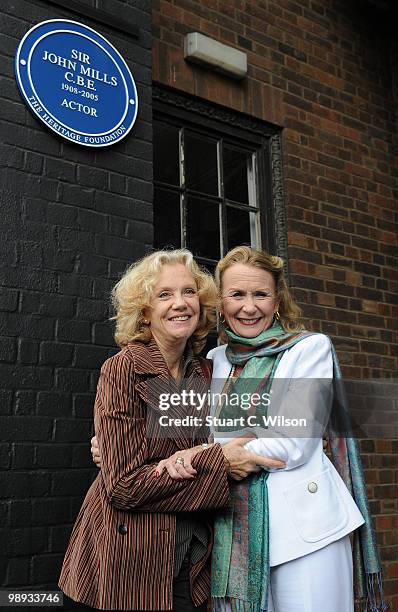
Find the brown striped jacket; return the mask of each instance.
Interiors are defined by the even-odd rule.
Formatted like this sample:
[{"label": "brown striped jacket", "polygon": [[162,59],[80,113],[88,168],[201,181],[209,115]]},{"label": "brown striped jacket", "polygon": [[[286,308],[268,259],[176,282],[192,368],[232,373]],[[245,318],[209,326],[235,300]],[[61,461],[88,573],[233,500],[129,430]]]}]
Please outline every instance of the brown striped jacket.
[{"label": "brown striped jacket", "polygon": [[[196,606],[202,604],[209,595],[211,536],[211,522],[209,510],[225,506],[229,498],[228,484],[221,447],[217,444],[197,454],[192,463],[198,473],[194,480],[174,481],[165,472],[159,479],[155,475],[155,466],[160,459],[168,457],[179,449],[194,445],[192,441],[183,437],[176,439],[147,436],[147,412],[154,416],[157,408],[147,409],[149,381],[170,380],[170,374],[156,343],[152,340],[149,344],[131,343],[104,363],[99,379],[94,411],[95,426],[102,457],[102,467],[86,496],[76,521],[65,557],[59,583],[62,590],[74,600],[95,608],[111,610],[171,610],[173,606],[172,589],[176,524],[176,512],[191,512],[201,519],[209,519],[209,542],[207,554],[191,568],[190,576],[192,597]],[[207,362],[200,358],[194,358],[188,367],[186,375],[187,381],[204,378],[204,370],[210,372]]]}]

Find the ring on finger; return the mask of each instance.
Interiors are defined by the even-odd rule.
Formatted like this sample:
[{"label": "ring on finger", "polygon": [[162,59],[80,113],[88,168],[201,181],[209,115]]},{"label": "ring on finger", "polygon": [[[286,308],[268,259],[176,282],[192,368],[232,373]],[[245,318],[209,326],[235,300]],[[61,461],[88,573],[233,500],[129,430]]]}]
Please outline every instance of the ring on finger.
[{"label": "ring on finger", "polygon": [[175,464],[178,464],[184,466],[184,458],[182,457],[178,457],[175,462]]}]

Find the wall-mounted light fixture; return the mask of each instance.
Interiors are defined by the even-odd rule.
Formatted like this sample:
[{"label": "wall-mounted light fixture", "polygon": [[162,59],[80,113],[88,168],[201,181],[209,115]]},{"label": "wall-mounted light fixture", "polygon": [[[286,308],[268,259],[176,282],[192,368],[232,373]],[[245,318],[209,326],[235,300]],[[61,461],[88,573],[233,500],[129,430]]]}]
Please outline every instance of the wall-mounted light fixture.
[{"label": "wall-mounted light fixture", "polygon": [[185,59],[228,75],[234,78],[241,79],[247,74],[247,55],[235,48],[221,43],[198,32],[187,33],[184,42],[184,55]]}]

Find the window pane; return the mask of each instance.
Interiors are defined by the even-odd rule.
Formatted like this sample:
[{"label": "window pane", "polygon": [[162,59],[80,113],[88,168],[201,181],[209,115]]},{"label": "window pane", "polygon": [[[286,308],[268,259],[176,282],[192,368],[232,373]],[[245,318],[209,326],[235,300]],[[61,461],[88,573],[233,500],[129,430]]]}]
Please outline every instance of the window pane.
[{"label": "window pane", "polygon": [[227,230],[228,250],[236,246],[243,244],[252,245],[250,226],[250,213],[243,210],[231,207],[227,207]]},{"label": "window pane", "polygon": [[185,176],[186,188],[214,195],[218,195],[218,178],[217,147],[216,142],[204,139],[186,131],[184,138]]},{"label": "window pane", "polygon": [[180,248],[181,244],[181,234],[180,227],[181,223],[180,212],[180,197],[178,193],[158,188],[155,188],[154,193],[154,247],[158,249],[170,246]]},{"label": "window pane", "polygon": [[179,170],[179,131],[177,127],[166,124],[154,122],[154,180],[163,182],[174,185],[180,185]]},{"label": "window pane", "polygon": [[187,248],[191,250],[195,255],[217,260],[221,257],[220,248],[220,233],[219,210],[219,204],[215,202],[210,202],[200,198],[192,197],[187,198]]},{"label": "window pane", "polygon": [[247,170],[248,158],[250,156],[247,152],[234,149],[224,145],[223,150],[224,191],[224,195],[228,199],[244,203],[249,203]]}]

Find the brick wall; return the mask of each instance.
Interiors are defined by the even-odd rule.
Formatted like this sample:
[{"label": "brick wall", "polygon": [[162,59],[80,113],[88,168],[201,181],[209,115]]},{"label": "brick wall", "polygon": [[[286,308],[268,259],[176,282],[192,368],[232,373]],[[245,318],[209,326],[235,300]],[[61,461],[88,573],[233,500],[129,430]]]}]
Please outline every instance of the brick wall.
[{"label": "brick wall", "polygon": [[[392,81],[392,61],[398,54],[390,49],[395,36],[388,25],[395,22],[391,13],[377,13],[377,2],[370,9],[365,1],[347,2],[332,0],[201,0],[153,0],[153,75],[154,81],[275,124],[283,128],[285,198],[288,223],[289,259],[292,285],[311,327],[331,335],[337,348],[346,375],[360,378],[397,376],[398,334],[396,200],[398,192],[396,153],[397,129]],[[384,564],[388,597],[398,607],[398,548],[397,531],[398,491],[398,442],[389,440],[364,440],[361,446]],[[248,54],[248,76],[241,83],[183,61],[183,40],[185,33],[197,31],[240,49]]]},{"label": "brick wall", "polygon": [[[121,272],[135,259],[145,253],[152,244],[151,35],[150,3],[145,0],[130,2],[106,1],[100,7],[124,19],[127,31],[131,22],[139,27],[138,38],[63,10],[40,0],[2,3],[0,14],[1,31],[0,214],[1,236],[0,274],[3,286],[0,293],[0,437],[0,588],[55,586],[71,527],[93,474],[89,445],[92,428],[92,405],[100,365],[115,350],[109,318],[109,292]],[[22,37],[34,24],[47,19],[62,17],[82,21],[107,37],[120,51],[130,66],[137,85],[139,100],[138,118],[129,136],[118,144],[101,150],[77,146],[59,138],[32,116],[20,97],[14,75],[13,61],[17,45]]]}]

